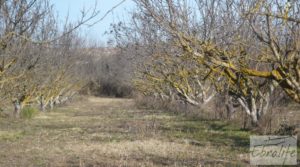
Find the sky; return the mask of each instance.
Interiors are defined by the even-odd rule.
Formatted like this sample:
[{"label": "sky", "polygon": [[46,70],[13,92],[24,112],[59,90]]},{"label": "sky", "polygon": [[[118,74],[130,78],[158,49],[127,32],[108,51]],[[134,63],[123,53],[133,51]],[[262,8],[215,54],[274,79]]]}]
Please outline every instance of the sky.
[{"label": "sky", "polygon": [[[79,19],[81,15],[81,11],[83,8],[87,9],[94,8],[97,2],[97,8],[100,12],[99,16],[90,22],[91,23],[103,17],[105,13],[121,2],[123,0],[49,0],[54,6],[55,11],[58,15],[61,23],[65,22],[65,17],[69,15],[69,20],[75,21]],[[111,36],[107,35],[104,35],[105,31],[108,31],[111,23],[116,23],[120,20],[125,20],[129,18],[128,12],[134,8],[134,3],[130,0],[124,0],[126,1],[116,8],[109,14],[100,22],[91,27],[85,26],[81,27],[80,31],[82,35],[86,35],[87,38],[95,42],[100,42],[105,44]]]}]

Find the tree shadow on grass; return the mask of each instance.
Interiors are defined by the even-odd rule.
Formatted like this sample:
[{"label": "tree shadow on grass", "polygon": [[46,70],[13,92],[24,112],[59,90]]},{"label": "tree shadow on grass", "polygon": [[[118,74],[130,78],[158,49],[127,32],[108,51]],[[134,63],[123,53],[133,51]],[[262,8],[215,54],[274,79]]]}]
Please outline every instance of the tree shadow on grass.
[{"label": "tree shadow on grass", "polygon": [[199,142],[204,144],[209,143],[215,146],[226,146],[230,147],[234,150],[241,152],[245,152],[248,150],[250,141],[249,142],[250,131],[241,130],[240,128],[229,122],[221,121],[212,121],[180,120],[182,121],[175,123],[177,124],[170,125],[161,129],[162,130],[167,133],[170,137],[174,137],[178,139],[191,139]]}]

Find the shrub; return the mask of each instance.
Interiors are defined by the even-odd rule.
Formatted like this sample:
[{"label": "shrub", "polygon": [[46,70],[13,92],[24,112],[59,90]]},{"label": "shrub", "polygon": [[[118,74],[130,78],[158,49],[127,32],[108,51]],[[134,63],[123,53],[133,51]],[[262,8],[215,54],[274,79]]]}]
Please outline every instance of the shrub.
[{"label": "shrub", "polygon": [[125,97],[130,97],[132,94],[132,90],[133,90],[131,86],[125,84],[125,83],[114,81],[115,82],[103,81],[100,83],[101,87],[99,93],[98,91],[99,95],[100,95],[112,97],[116,97],[120,98]]},{"label": "shrub", "polygon": [[296,126],[294,125],[290,125],[284,122],[284,123],[281,124],[279,129],[276,131],[275,130],[275,134],[280,135],[295,135]]},{"label": "shrub", "polygon": [[22,109],[21,114],[21,118],[28,119],[32,119],[37,113],[37,109],[36,109],[32,107],[26,107]]}]

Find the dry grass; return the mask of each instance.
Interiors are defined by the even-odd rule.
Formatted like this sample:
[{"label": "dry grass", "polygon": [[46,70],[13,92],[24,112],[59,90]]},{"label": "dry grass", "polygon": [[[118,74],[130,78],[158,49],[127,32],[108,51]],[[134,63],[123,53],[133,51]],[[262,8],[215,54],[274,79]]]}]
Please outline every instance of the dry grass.
[{"label": "dry grass", "polygon": [[84,100],[73,103],[49,113],[39,113],[33,120],[16,120],[4,118],[0,119],[0,166],[6,167],[15,166],[130,166],[224,166],[245,166],[248,162],[248,138],[250,132],[243,131],[229,123],[217,121],[205,120],[200,121],[175,114],[166,113],[156,110],[138,109],[134,106],[134,102],[129,99],[117,99],[88,97]]}]

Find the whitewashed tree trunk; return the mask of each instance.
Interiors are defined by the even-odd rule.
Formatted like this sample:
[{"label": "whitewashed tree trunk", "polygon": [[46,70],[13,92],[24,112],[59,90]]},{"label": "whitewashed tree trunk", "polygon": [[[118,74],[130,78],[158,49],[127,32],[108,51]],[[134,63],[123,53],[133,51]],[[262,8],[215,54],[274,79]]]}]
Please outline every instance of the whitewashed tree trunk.
[{"label": "whitewashed tree trunk", "polygon": [[54,101],[55,103],[54,98],[51,98],[50,101],[50,105],[49,103],[50,107],[50,110],[53,110],[54,108]]},{"label": "whitewashed tree trunk", "polygon": [[59,105],[61,103],[60,100],[61,95],[59,95],[55,97],[54,100],[54,106],[57,105]]},{"label": "whitewashed tree trunk", "polygon": [[41,112],[45,112],[46,110],[46,108],[47,104],[46,104],[44,96],[40,96],[40,101],[39,99],[40,103],[40,110]]},{"label": "whitewashed tree trunk", "polygon": [[253,94],[255,93],[251,92],[251,94],[247,97],[238,97],[237,99],[240,104],[243,108],[244,110],[251,118],[253,125],[258,125],[258,121],[262,118],[262,116],[266,114],[269,108],[270,101],[270,97],[272,93],[274,90],[274,85],[270,84],[269,86],[269,90],[265,93],[263,93],[260,91],[258,96],[254,97]]}]

